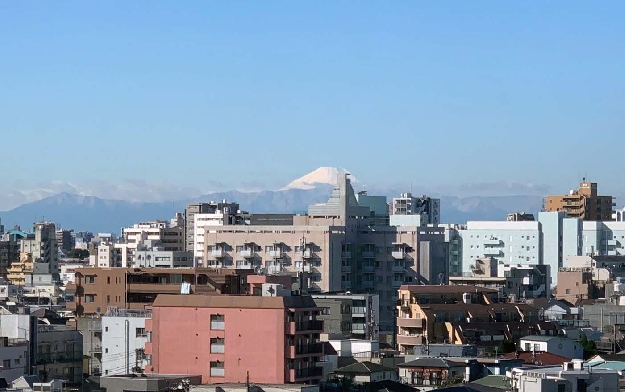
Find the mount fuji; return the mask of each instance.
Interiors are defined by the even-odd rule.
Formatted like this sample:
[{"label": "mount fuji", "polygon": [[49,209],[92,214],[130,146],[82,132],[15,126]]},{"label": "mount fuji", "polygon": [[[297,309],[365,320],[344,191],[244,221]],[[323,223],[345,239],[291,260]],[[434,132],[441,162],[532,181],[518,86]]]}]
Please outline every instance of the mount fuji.
[{"label": "mount fuji", "polygon": [[[59,227],[81,231],[86,230],[96,232],[119,232],[120,228],[142,221],[161,219],[170,219],[177,212],[183,211],[187,203],[226,199],[240,204],[241,209],[256,213],[306,213],[308,205],[326,201],[338,179],[339,173],[350,173],[346,169],[333,167],[320,167],[307,174],[292,181],[279,190],[211,192],[198,196],[179,197],[174,201],[160,201],[140,202],[128,200],[115,200],[97,195],[88,196],[65,192],[43,198],[0,213],[0,220],[7,230],[17,224],[29,231],[33,222],[43,220],[54,221]],[[540,210],[542,203],[542,195],[474,196],[468,197],[440,195],[432,192],[431,196],[441,198],[442,221],[446,223],[464,223],[470,220],[504,220],[508,213],[518,211],[535,213]],[[375,194],[386,196],[390,199],[407,190],[396,187],[383,188],[376,185]],[[364,188],[356,177],[349,175],[356,192]],[[419,189],[419,194],[424,193],[428,190]]]}]

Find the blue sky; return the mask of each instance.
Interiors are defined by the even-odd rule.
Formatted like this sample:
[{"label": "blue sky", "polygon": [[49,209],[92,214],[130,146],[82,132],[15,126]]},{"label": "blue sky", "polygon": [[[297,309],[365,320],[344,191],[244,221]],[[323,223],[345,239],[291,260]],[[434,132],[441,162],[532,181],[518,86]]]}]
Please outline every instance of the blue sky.
[{"label": "blue sky", "polygon": [[337,2],[333,1],[187,1],[183,2],[133,1],[0,2],[0,134],[3,138],[2,161],[19,163],[17,171],[3,171],[3,175],[14,187],[52,180],[70,182],[136,179],[180,186],[198,186],[215,181],[229,185],[248,183],[283,184],[320,166],[347,167],[366,183],[395,182],[436,185],[506,181],[553,185],[566,192],[586,173],[606,191],[624,191],[625,167],[619,151],[625,123],[625,45],[624,2],[380,1]]}]

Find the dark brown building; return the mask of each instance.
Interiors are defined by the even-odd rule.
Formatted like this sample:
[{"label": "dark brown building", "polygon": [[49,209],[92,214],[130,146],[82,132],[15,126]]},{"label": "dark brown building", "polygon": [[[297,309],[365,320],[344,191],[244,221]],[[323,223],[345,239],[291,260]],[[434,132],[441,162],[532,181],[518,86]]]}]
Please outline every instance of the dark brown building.
[{"label": "dark brown building", "polygon": [[190,294],[216,295],[223,294],[246,294],[246,280],[244,276],[235,271],[194,268],[86,268],[75,271],[75,283],[67,285],[67,309],[75,312],[78,317],[105,314],[109,306],[127,309],[144,309],[152,304],[159,294],[180,294],[184,291]]}]

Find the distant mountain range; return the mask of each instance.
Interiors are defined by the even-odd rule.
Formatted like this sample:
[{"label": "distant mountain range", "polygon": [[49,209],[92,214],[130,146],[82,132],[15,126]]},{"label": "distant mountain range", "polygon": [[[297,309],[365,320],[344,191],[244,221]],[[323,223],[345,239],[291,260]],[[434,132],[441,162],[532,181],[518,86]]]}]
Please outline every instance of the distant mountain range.
[{"label": "distant mountain range", "polygon": [[[114,200],[93,196],[82,196],[66,192],[43,198],[0,213],[0,219],[7,229],[19,224],[24,230],[30,230],[33,222],[43,220],[52,221],[62,228],[72,228],[77,231],[110,232],[119,233],[121,228],[139,222],[160,219],[171,219],[176,212],[182,212],[188,202],[215,201],[225,199],[238,202],[242,209],[255,213],[305,213],[310,204],[325,202],[329,196],[339,172],[348,172],[344,169],[323,167],[291,182],[281,190],[248,192],[234,191],[209,193],[201,196],[173,202],[140,202],[121,200]],[[504,220],[508,213],[518,211],[536,213],[541,209],[542,197],[534,195],[480,196],[462,197],[454,196],[432,195],[441,198],[441,218],[444,223],[465,223],[470,220]],[[375,195],[384,195],[390,198],[397,196],[406,189],[376,189]],[[359,183],[354,179],[355,188]]]}]

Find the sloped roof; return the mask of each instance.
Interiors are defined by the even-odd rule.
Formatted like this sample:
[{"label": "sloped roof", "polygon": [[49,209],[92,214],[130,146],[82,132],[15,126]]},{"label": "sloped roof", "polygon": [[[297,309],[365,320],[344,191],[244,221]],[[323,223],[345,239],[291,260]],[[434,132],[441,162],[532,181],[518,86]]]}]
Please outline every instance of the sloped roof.
[{"label": "sloped roof", "polygon": [[525,351],[516,353],[515,352],[504,354],[499,358],[512,359],[516,359],[518,354],[518,359],[522,360],[525,364],[536,364],[545,366],[552,365],[559,365],[572,360],[569,358],[548,352],[542,351],[538,351],[534,353],[530,351]]},{"label": "sloped roof", "polygon": [[625,362],[621,361],[607,361],[602,363],[592,366],[593,369],[605,369],[614,370],[620,372],[625,371]]},{"label": "sloped roof", "polygon": [[469,383],[469,385],[477,384],[478,385],[506,390],[510,388],[510,384],[506,376],[498,375],[489,375],[487,376]]},{"label": "sloped roof", "polygon": [[361,375],[364,374],[368,375],[374,373],[388,371],[395,371],[395,369],[390,368],[368,361],[362,362],[357,362],[341,368],[334,370],[333,373],[338,374],[357,374]]},{"label": "sloped roof", "polygon": [[399,367],[414,367],[435,368],[449,368],[450,366],[449,362],[445,359],[441,358],[429,357],[425,357],[421,358],[418,358],[412,361],[411,361],[396,365]]}]

